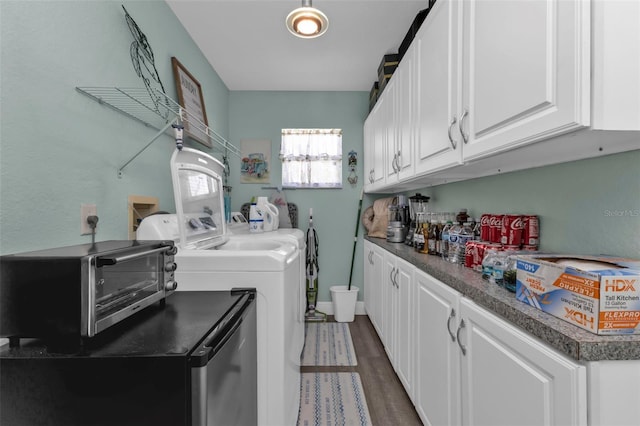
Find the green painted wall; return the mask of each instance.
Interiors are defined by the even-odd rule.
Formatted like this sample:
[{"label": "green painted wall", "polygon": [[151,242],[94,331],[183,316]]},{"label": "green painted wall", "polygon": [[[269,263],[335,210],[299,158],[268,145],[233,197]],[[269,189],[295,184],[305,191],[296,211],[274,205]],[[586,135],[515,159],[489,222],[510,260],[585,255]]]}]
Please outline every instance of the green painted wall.
[{"label": "green painted wall", "polygon": [[486,212],[521,214],[525,213],[538,215],[540,219],[540,249],[548,252],[587,254],[607,254],[640,259],[640,150],[607,156],[471,180],[422,189],[421,193],[431,196],[430,205],[431,211],[457,211],[465,207],[474,217]]},{"label": "green painted wall", "polygon": [[[329,287],[333,285],[348,285],[357,216],[358,203],[363,181],[363,123],[368,111],[368,92],[230,92],[229,113],[229,132],[231,139],[240,146],[241,139],[266,139],[271,141],[271,184],[240,184],[239,160],[231,164],[232,208],[237,211],[243,203],[250,201],[252,196],[269,196],[273,190],[263,190],[262,186],[277,186],[281,184],[281,171],[278,156],[282,128],[341,128],[343,132],[343,189],[308,189],[284,190],[287,200],[296,204],[299,210],[299,228],[306,232],[309,222],[309,209],[313,208],[313,223],[319,237],[319,288],[318,301],[331,301]],[[358,184],[351,187],[346,178],[348,174],[346,156],[350,150],[358,152]],[[362,289],[362,231],[361,227],[353,274],[353,285]],[[362,291],[358,296],[362,300]]]},{"label": "green painted wall", "polygon": [[123,3],[146,36],[153,50],[156,66],[168,94],[176,97],[170,57],[176,56],[201,83],[210,125],[224,136],[228,131],[228,90],[164,1],[13,1],[1,0],[0,4],[1,42],[0,243],[0,254],[89,242],[92,237],[80,235],[80,203],[96,203],[99,217],[97,240],[127,239],[127,197],[133,194],[159,197],[161,210],[175,211],[168,160],[175,146],[171,136],[163,136],[129,165],[120,180],[116,171],[146,144],[156,132],[76,92],[75,86],[99,86],[144,87],[133,68],[129,48],[133,39],[124,18]]}]

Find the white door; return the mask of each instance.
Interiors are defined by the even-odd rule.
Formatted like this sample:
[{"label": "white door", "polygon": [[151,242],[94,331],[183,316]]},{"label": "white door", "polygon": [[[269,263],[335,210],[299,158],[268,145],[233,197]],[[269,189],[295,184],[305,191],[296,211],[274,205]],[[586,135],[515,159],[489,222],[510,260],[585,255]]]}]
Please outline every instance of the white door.
[{"label": "white door", "polygon": [[416,380],[415,407],[424,425],[459,425],[461,421],[460,380],[460,351],[456,342],[456,329],[460,319],[459,304],[459,293],[420,270],[416,270],[414,275],[417,307],[416,318],[416,353],[415,374]]},{"label": "white door", "polygon": [[462,160],[462,143],[458,128],[460,118],[457,114],[460,79],[459,68],[461,58],[459,44],[460,40],[461,2],[449,0],[438,0],[422,25],[413,43],[416,48],[416,76],[418,100],[418,131],[415,143],[415,175],[427,174],[459,164]]},{"label": "white door", "polygon": [[585,367],[556,352],[523,332],[468,300],[463,298],[460,303],[461,318],[464,323],[460,333],[460,344],[463,348],[461,367],[463,411],[462,425],[532,425],[586,425],[586,371]]},{"label": "white door", "polygon": [[464,147],[464,160],[484,157],[542,137],[565,132],[589,125],[590,119],[590,41],[589,37],[590,1],[541,0],[519,1],[486,0],[464,2],[463,102],[457,114],[464,117],[462,124],[467,142]]}]

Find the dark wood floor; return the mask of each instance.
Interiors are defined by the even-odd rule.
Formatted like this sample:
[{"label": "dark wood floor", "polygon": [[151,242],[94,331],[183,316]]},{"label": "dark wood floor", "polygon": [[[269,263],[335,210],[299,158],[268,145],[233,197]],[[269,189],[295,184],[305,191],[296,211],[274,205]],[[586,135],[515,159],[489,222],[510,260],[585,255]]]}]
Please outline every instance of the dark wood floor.
[{"label": "dark wood floor", "polygon": [[[386,355],[384,348],[367,315],[356,315],[354,322],[349,323],[350,330],[357,358],[357,366],[349,367],[323,367],[307,366],[301,367],[301,372],[358,372],[363,386],[370,415],[374,426],[397,426],[422,425],[413,405],[405,391]],[[333,317],[329,316],[328,320],[333,322]]]}]

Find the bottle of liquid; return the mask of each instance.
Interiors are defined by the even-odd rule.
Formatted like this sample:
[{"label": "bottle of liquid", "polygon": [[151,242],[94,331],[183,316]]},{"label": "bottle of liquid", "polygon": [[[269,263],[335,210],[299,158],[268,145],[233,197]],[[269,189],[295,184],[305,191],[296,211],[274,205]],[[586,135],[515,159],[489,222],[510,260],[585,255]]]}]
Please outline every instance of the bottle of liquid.
[{"label": "bottle of liquid", "polygon": [[448,220],[445,224],[441,233],[441,247],[442,255],[443,259],[448,260],[449,255],[450,237],[450,230],[452,226],[452,221]]},{"label": "bottle of liquid", "polygon": [[428,246],[428,254],[437,255],[437,244],[439,237],[438,229],[438,225],[437,220],[433,219],[429,227],[428,238],[427,242]]},{"label": "bottle of liquid", "polygon": [[263,216],[261,211],[258,207],[254,201],[250,206],[249,221],[249,228],[250,232],[255,233],[259,233],[264,232],[264,221]]},{"label": "bottle of liquid", "polygon": [[414,244],[413,244],[415,251],[420,252],[424,251],[425,241],[423,230],[425,223],[424,212],[417,212],[416,215],[416,229],[414,235]]},{"label": "bottle of liquid", "polygon": [[487,250],[484,256],[482,263],[482,278],[491,282],[493,281],[493,271],[495,259],[497,257],[498,249],[494,248]]},{"label": "bottle of liquid", "polygon": [[458,239],[461,230],[461,226],[457,223],[453,223],[449,229],[448,260],[449,262],[458,264],[460,261],[458,254]]},{"label": "bottle of liquid", "polygon": [[478,241],[480,240],[481,228],[481,222],[479,218],[475,218],[472,226],[474,237],[473,239]]},{"label": "bottle of liquid", "polygon": [[441,256],[442,256],[442,232],[444,227],[446,223],[444,220],[440,220],[437,225],[437,229],[436,250],[436,255]]},{"label": "bottle of liquid", "polygon": [[496,256],[493,265],[492,277],[492,281],[499,286],[504,287],[504,273],[507,265],[508,257],[508,252],[499,251]]},{"label": "bottle of liquid", "polygon": [[469,217],[467,213],[467,209],[461,209],[459,213],[456,216],[456,220],[459,225],[466,223]]},{"label": "bottle of liquid", "polygon": [[450,254],[449,258],[452,263],[464,264],[465,260],[466,243],[473,240],[473,230],[471,229],[470,222],[464,222],[462,226],[458,225],[453,225],[450,232]]}]

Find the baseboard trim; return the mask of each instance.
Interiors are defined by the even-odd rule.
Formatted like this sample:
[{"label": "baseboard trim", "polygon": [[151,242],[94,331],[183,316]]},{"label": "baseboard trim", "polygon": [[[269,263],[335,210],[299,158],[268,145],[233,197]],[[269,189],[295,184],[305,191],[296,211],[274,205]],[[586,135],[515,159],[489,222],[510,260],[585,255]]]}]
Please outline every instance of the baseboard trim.
[{"label": "baseboard trim", "polygon": [[[328,315],[334,315],[332,302],[317,302],[317,309],[322,312]],[[366,315],[365,307],[363,301],[356,301],[355,312],[356,315]]]}]

